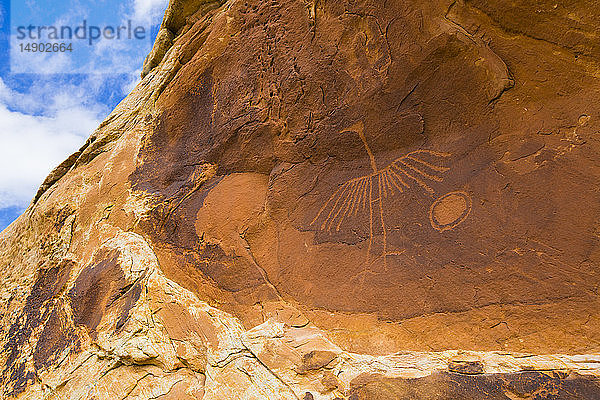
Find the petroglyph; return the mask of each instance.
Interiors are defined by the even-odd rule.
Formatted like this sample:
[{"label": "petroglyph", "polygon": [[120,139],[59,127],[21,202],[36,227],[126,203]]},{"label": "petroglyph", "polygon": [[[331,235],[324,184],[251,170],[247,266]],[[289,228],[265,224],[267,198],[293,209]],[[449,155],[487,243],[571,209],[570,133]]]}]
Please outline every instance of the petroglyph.
[{"label": "petroglyph", "polygon": [[[431,196],[435,197],[435,190],[431,187],[432,182],[442,182],[444,173],[448,171],[448,167],[442,165],[443,161],[452,154],[426,150],[417,150],[398,158],[382,169],[378,169],[375,157],[368,144],[365,136],[363,123],[359,122],[351,127],[347,131],[356,132],[359,136],[369,157],[372,173],[345,182],[329,197],[310,224],[327,233],[338,232],[347,218],[368,212],[369,218],[369,235],[365,262],[368,267],[378,260],[383,259],[383,268],[387,271],[387,257],[401,255],[403,251],[389,251],[386,224],[384,217],[386,206],[385,199],[389,196],[405,193],[416,186]],[[378,256],[372,255],[376,224],[380,224],[382,235],[382,251]]]},{"label": "petroglyph", "polygon": [[437,199],[430,208],[429,215],[431,226],[438,231],[441,232],[453,229],[462,223],[468,216],[471,210],[472,206],[471,198],[467,193],[460,191],[448,193]]}]

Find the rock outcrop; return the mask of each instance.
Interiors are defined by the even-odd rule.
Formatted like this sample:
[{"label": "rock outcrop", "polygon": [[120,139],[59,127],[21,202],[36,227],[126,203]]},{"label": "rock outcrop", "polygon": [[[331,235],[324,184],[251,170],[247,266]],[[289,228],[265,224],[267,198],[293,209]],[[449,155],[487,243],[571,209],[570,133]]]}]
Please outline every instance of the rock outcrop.
[{"label": "rock outcrop", "polygon": [[549,399],[600,399],[600,191],[600,8],[589,2],[512,1],[228,0],[171,0],[155,46],[145,62],[142,81],[91,136],[83,148],[60,165],[44,183],[27,211],[0,235],[0,377],[2,398],[39,399]]}]

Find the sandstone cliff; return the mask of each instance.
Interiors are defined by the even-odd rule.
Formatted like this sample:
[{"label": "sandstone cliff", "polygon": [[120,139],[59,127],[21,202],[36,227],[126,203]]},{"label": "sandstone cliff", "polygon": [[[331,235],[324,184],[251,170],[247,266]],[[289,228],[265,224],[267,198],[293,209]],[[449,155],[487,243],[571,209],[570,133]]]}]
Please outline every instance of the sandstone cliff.
[{"label": "sandstone cliff", "polygon": [[600,399],[600,193],[600,8],[597,2],[529,0],[390,1],[358,0],[171,0],[153,50],[144,63],[143,80],[90,137],[85,146],[51,173],[24,215],[0,234],[0,385],[3,398],[42,399]]}]

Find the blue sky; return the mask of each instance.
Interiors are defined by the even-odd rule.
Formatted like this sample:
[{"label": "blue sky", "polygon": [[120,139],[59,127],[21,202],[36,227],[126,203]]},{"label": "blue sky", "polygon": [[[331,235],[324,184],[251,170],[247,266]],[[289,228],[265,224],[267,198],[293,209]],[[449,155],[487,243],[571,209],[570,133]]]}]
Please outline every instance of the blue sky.
[{"label": "blue sky", "polygon": [[[150,48],[168,0],[67,0],[59,3],[54,0],[12,0],[0,0],[0,231],[9,225],[27,206],[43,180],[52,169],[80,147],[86,139],[115,106],[125,97],[138,81],[143,59]],[[75,30],[85,18],[87,27],[94,25],[103,30],[109,27],[117,28],[131,19],[133,26],[143,26],[147,32],[144,39],[121,40],[101,38],[89,46],[89,38],[58,41],[72,44],[72,52],[58,53],[34,53],[15,50],[21,43],[52,42],[47,40],[18,39],[18,26],[68,26]],[[105,33],[110,37],[110,29]]]}]

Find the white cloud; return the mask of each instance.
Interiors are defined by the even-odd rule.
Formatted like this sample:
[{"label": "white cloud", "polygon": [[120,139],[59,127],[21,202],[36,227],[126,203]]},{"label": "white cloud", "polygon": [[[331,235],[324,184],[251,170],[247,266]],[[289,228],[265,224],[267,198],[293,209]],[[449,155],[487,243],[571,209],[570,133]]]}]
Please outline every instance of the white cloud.
[{"label": "white cloud", "polygon": [[[25,208],[49,172],[80,147],[110,110],[98,98],[104,98],[108,103],[106,90],[114,90],[114,95],[107,96],[113,99],[127,95],[139,81],[139,75],[145,53],[140,58],[141,42],[99,42],[92,52],[91,60],[83,66],[75,66],[77,60],[69,59],[68,54],[40,54],[24,60],[20,65],[19,57],[12,57],[12,71],[30,72],[35,73],[27,89],[23,90],[14,82],[0,78],[0,209],[10,207]],[[129,0],[118,13],[120,17],[144,24],[159,23],[169,0]],[[83,4],[60,19],[57,25],[78,23],[86,15]],[[87,78],[77,83],[64,83],[69,81],[45,74],[71,72],[88,73]],[[92,72],[120,72],[128,72],[126,80],[115,82],[112,74],[92,74]],[[146,46],[151,49],[151,42]],[[0,22],[3,17],[0,11]]]},{"label": "white cloud", "polygon": [[[22,207],[27,205],[48,173],[82,145],[91,132],[96,128],[106,111],[100,104],[85,105],[82,97],[87,85],[81,87],[69,86],[58,88],[49,83],[33,88],[27,95],[11,90],[0,78],[0,164],[0,208],[15,206]],[[36,102],[44,102],[44,98],[49,102],[44,105]]]},{"label": "white cloud", "polygon": [[10,48],[11,55],[10,59],[11,65],[11,70],[18,73],[54,74],[63,73],[72,70],[72,60],[67,54],[58,52],[56,53],[46,52],[25,53],[20,51],[17,43],[14,39]]},{"label": "white cloud", "polygon": [[134,7],[133,5],[134,12],[133,19],[136,21],[144,21],[153,20],[157,18],[161,18],[168,4],[169,0],[134,0]]},{"label": "white cloud", "polygon": [[[115,12],[115,19],[103,22],[99,22],[95,25],[101,29],[107,26],[114,28],[120,26],[126,26],[131,22],[134,28],[139,27],[144,28],[144,38],[140,39],[135,38],[107,39],[103,37],[99,38],[89,45],[88,39],[65,41],[71,44],[71,51],[59,52],[47,52],[33,51],[34,47],[30,44],[30,40],[24,40],[13,30],[10,36],[10,66],[13,73],[53,74],[70,73],[97,74],[130,73],[140,68],[144,58],[152,47],[151,34],[152,26],[159,24],[170,0],[130,0],[121,4]],[[90,11],[83,3],[75,3],[79,5],[71,8],[66,12],[55,19],[51,26],[68,26],[72,28],[82,26],[84,20],[88,20],[88,29],[92,24],[93,18],[89,15]],[[13,24],[19,24],[13,20]],[[89,30],[85,34],[89,36]]]}]

